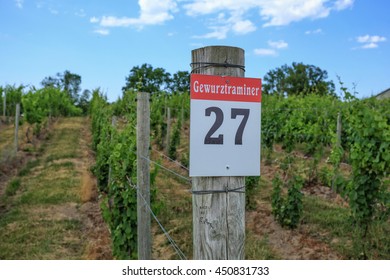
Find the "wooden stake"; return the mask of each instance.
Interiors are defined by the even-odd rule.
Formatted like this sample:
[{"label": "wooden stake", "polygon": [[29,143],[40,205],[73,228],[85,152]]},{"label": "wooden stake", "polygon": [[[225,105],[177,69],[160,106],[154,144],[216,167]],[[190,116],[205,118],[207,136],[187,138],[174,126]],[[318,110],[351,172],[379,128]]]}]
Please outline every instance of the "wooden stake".
[{"label": "wooden stake", "polygon": [[14,146],[15,156],[18,151],[18,135],[19,123],[20,109],[20,105],[18,102],[16,105],[15,122],[15,129]]},{"label": "wooden stake", "polygon": [[3,121],[6,122],[6,91],[4,90],[3,106]]},{"label": "wooden stake", "polygon": [[[244,259],[245,229],[245,193],[229,192],[223,193],[201,194],[196,194],[197,191],[233,189],[242,188],[245,184],[245,177],[192,177],[192,187],[195,192],[192,197],[193,201],[193,258],[204,260],[237,260]],[[244,50],[239,48],[220,46],[214,46],[197,49],[192,51],[192,67],[193,73],[213,75],[244,77],[244,70],[236,65],[244,66]],[[211,65],[206,63],[218,63],[218,65]],[[230,68],[229,64],[236,66]]]},{"label": "wooden stake", "polygon": [[341,112],[339,112],[337,118],[337,146],[340,147],[341,145],[341,135],[342,131],[341,120]]},{"label": "wooden stake", "polygon": [[170,139],[171,123],[171,114],[170,107],[168,107],[167,110],[167,126],[166,143],[166,153],[167,157],[169,155],[170,143]]},{"label": "wooden stake", "polygon": [[138,251],[138,260],[151,260],[151,215],[149,211],[150,207],[150,176],[149,159],[150,137],[150,116],[149,97],[149,93],[139,92],[137,96],[137,217]]}]

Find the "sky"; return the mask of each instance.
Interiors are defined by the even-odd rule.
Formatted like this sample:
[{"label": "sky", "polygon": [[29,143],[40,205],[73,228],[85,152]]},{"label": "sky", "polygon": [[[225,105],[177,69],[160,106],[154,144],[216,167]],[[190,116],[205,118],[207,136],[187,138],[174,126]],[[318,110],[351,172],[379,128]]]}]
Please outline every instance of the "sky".
[{"label": "sky", "polygon": [[122,95],[122,88],[132,68],[147,63],[155,68],[161,67],[171,74],[181,71],[190,71],[191,51],[201,47],[219,45],[239,47],[245,50],[246,77],[263,78],[267,72],[285,64],[291,65],[294,61],[317,66],[328,72],[328,78],[334,82],[339,93],[338,77],[351,92],[356,91],[359,98],[372,96],[390,87],[390,1],[386,0],[92,0],[0,0],[0,86],[21,84],[41,88],[40,82],[45,78],[68,70],[82,77],[82,90],[100,88],[112,102]]}]

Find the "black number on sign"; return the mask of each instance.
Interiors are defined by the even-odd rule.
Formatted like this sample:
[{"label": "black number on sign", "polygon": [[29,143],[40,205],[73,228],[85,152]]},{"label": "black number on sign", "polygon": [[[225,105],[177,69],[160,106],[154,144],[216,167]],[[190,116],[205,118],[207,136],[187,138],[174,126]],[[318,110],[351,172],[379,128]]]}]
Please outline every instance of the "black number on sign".
[{"label": "black number on sign", "polygon": [[[205,116],[211,116],[211,112],[215,113],[216,118],[214,123],[206,135],[204,142],[204,144],[215,144],[222,145],[224,142],[224,135],[220,134],[216,137],[212,135],[219,129],[223,123],[224,117],[223,111],[217,107],[210,107],[205,110]],[[242,120],[237,130],[235,137],[235,145],[242,145],[243,140],[243,136],[244,130],[248,120],[250,112],[250,109],[231,108],[231,119],[235,119],[239,116],[243,116]]]},{"label": "black number on sign", "polygon": [[238,115],[242,115],[243,117],[243,118],[237,130],[235,137],[235,145],[242,145],[242,141],[244,129],[248,120],[250,111],[249,109],[242,109],[232,108],[231,111],[231,118],[235,120]]},{"label": "black number on sign", "polygon": [[223,112],[220,108],[216,107],[210,107],[205,110],[205,114],[206,116],[210,116],[212,112],[214,112],[216,116],[215,122],[207,134],[204,141],[204,144],[217,144],[222,145],[223,143],[223,135],[219,133],[218,137],[212,137],[212,136],[219,128],[222,125],[224,117]]}]

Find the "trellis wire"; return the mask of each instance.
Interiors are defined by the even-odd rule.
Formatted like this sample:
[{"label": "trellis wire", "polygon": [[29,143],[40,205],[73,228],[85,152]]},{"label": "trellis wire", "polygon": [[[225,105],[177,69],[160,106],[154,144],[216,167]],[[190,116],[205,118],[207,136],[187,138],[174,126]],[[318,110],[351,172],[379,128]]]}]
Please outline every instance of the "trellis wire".
[{"label": "trellis wire", "polygon": [[[138,193],[144,202],[147,209],[150,213],[161,229],[175,251],[179,256],[181,260],[187,260],[186,256],[185,255],[178,246],[176,242],[173,239],[168,232],[161,223],[153,211],[150,207],[143,195],[138,192]],[[137,191],[138,191],[138,187],[132,184],[130,179],[126,176],[127,179],[130,186]]]}]

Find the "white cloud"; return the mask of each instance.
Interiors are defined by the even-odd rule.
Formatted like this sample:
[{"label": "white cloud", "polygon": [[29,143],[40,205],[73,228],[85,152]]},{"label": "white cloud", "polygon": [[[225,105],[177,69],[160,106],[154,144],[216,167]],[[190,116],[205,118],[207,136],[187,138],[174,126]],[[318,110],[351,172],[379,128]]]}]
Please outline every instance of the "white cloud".
[{"label": "white cloud", "polygon": [[230,31],[238,35],[244,35],[252,32],[257,29],[255,25],[252,21],[243,18],[243,11],[233,11],[227,18],[225,13],[221,12],[214,18],[209,19],[206,27],[212,31],[204,35],[199,36],[195,36],[195,38],[204,38],[225,39]]},{"label": "white cloud", "polygon": [[[214,20],[218,20],[219,14],[226,12],[228,15],[224,23],[220,23],[219,26],[223,26],[237,34],[246,34],[254,31],[257,29],[254,23],[248,17],[253,15],[252,10],[257,10],[260,18],[264,22],[263,27],[276,26],[283,26],[306,19],[314,19],[325,18],[333,11],[339,11],[353,6],[354,0],[263,0],[189,0],[184,2],[183,7],[187,15],[195,17],[211,15],[217,15]],[[208,28],[215,29],[215,24],[208,24]]]},{"label": "white cloud", "polygon": [[307,35],[321,34],[323,32],[322,29],[319,28],[314,30],[309,30],[304,33]]},{"label": "white cloud", "polygon": [[98,23],[100,21],[99,18],[95,17],[91,17],[90,20],[91,23]]},{"label": "white cloud", "polygon": [[268,41],[268,45],[273,48],[276,49],[283,49],[288,47],[288,42],[287,44],[284,40],[281,40],[277,41]]},{"label": "white cloud", "polygon": [[243,14],[253,9],[258,9],[261,17],[266,21],[264,26],[281,26],[285,25],[308,18],[312,19],[323,18],[328,16],[332,10],[342,10],[350,7],[354,4],[354,0],[286,0],[193,0],[183,6],[189,16],[193,16],[206,15],[216,13],[223,11],[235,12],[239,11]]},{"label": "white cloud", "polygon": [[314,0],[310,1],[302,0],[292,0],[288,1],[280,0],[274,0],[272,1],[264,1],[265,5],[262,5],[260,13],[263,19],[267,21],[263,26],[281,26],[288,25],[293,22],[297,22],[303,20],[307,18],[311,19],[326,18],[330,13],[331,9],[324,5],[327,1],[325,0]]},{"label": "white cloud", "polygon": [[79,17],[85,17],[86,15],[85,11],[83,10],[85,9],[80,9],[80,10],[75,12],[75,15]]},{"label": "white cloud", "polygon": [[94,34],[95,33],[105,36],[109,35],[110,31],[107,29],[105,29],[101,28],[103,29],[98,29],[94,30]]},{"label": "white cloud", "polygon": [[177,11],[177,3],[173,0],[161,0],[157,1],[153,0],[139,0],[138,3],[140,7],[140,14],[138,18],[123,17],[119,18],[114,16],[104,16],[101,18],[100,25],[103,27],[123,27],[134,26],[138,28],[142,28],[146,25],[153,25],[162,24],[167,21],[173,19],[173,12]]},{"label": "white cloud", "polygon": [[59,11],[53,8],[49,8],[49,12],[54,15],[58,15],[59,13]]},{"label": "white cloud", "polygon": [[255,55],[264,56],[276,56],[277,54],[276,50],[274,49],[269,49],[259,48],[254,50]]},{"label": "white cloud", "polygon": [[281,49],[285,49],[288,48],[288,43],[283,40],[275,41],[269,40],[267,43],[270,48],[259,48],[254,50],[255,55],[266,56],[277,56],[278,54],[277,50]]},{"label": "white cloud", "polygon": [[387,39],[386,37],[374,35],[374,36],[369,35],[365,35],[363,36],[358,36],[356,39],[357,42],[362,44],[361,47],[361,48],[366,49],[370,49],[377,48],[379,43],[387,41]]},{"label": "white cloud", "polygon": [[209,30],[207,34],[195,36],[198,38],[211,38],[224,39],[231,33],[242,35],[254,32],[257,28],[255,23],[257,19],[263,27],[288,25],[292,23],[307,19],[315,19],[328,17],[331,12],[344,10],[353,6],[354,0],[157,0],[138,0],[138,4],[140,9],[138,17],[129,17],[125,16],[121,17],[104,15],[100,17],[100,26],[105,28],[118,27],[126,27],[131,26],[141,29],[145,26],[162,24],[174,18],[174,14],[180,9],[184,10],[187,15],[193,17],[206,17],[206,26]]},{"label": "white cloud", "polygon": [[355,0],[337,0],[334,4],[334,8],[339,11],[342,10],[349,8],[353,6]]},{"label": "white cloud", "polygon": [[218,26],[213,26],[209,28],[214,31],[208,33],[204,35],[199,35],[193,36],[193,38],[200,39],[217,39],[219,40],[224,39],[226,38],[229,31],[229,27],[225,26],[221,26],[217,27]]},{"label": "white cloud", "polygon": [[15,0],[15,3],[18,8],[21,9],[23,8],[24,0]]},{"label": "white cloud", "polygon": [[249,20],[242,20],[235,22],[232,26],[232,30],[237,34],[246,34],[254,31],[257,29],[255,25]]}]

